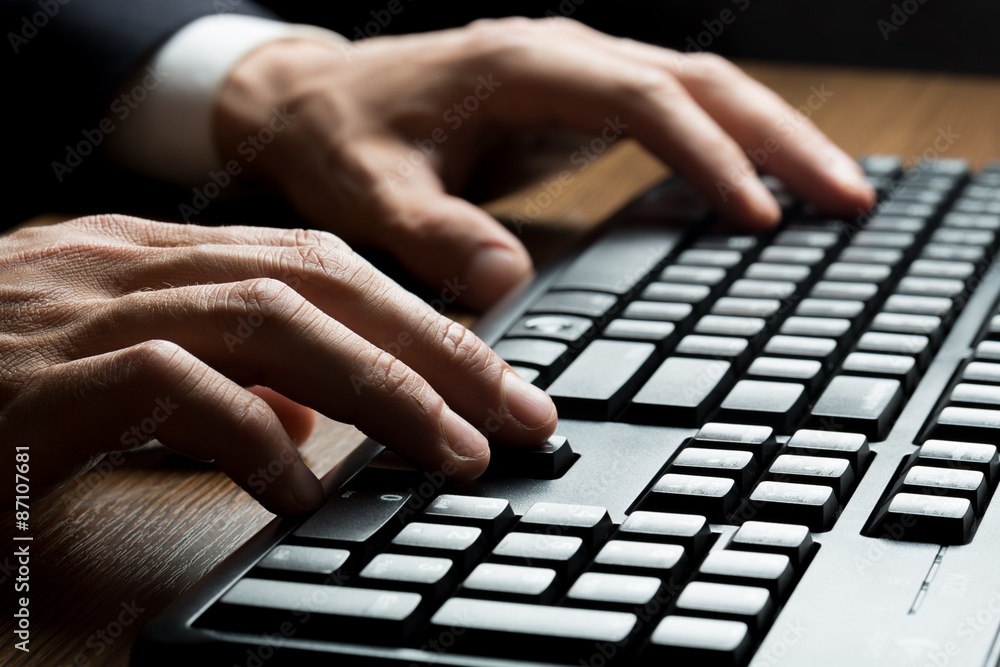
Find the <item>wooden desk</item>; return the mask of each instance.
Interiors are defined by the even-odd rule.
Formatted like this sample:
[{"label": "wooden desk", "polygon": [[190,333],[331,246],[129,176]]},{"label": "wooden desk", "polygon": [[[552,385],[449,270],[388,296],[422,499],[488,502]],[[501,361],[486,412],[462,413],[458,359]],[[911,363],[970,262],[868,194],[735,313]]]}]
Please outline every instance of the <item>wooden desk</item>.
[{"label": "wooden desk", "polygon": [[[272,518],[220,473],[158,451],[130,456],[119,465],[100,467],[45,500],[31,503],[31,653],[27,657],[13,648],[10,613],[4,615],[0,664],[65,665],[126,665],[133,638],[142,626]],[[850,71],[841,69],[747,64],[746,68],[796,106],[803,105],[814,120],[852,155],[879,152],[899,154],[908,161],[926,157],[963,157],[978,165],[1000,155],[1000,79]],[[533,217],[540,223],[527,226],[524,235],[541,260],[568,244],[587,226],[601,219],[666,174],[662,167],[630,142],[622,141],[584,172],[535,217],[528,205],[538,202],[538,191],[523,190],[487,206],[492,213]],[[322,420],[313,439],[304,447],[305,458],[319,475],[329,471],[360,438],[352,428]],[[6,594],[13,589],[12,527],[4,523],[0,574]]]}]

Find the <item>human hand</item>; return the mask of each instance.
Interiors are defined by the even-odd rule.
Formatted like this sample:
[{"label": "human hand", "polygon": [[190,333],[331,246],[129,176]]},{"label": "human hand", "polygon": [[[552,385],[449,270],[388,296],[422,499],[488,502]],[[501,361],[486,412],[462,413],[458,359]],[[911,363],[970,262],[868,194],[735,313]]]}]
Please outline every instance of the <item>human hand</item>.
[{"label": "human hand", "polygon": [[349,241],[390,250],[413,274],[431,284],[453,276],[468,287],[461,300],[472,307],[487,307],[531,271],[530,258],[517,238],[478,208],[457,197],[479,158],[506,134],[557,125],[597,133],[610,129],[633,137],[682,174],[725,216],[753,230],[774,225],[781,211],[759,179],[747,153],[767,154],[763,169],[784,181],[792,191],[832,214],[854,215],[875,198],[855,162],[833,145],[808,119],[726,60],[707,54],[688,55],[628,40],[610,37],[568,20],[507,19],[477,22],[463,29],[398,37],[379,37],[344,46],[302,40],[275,42],[260,48],[236,65],[218,99],[216,113],[217,146],[224,156],[235,159],[238,145],[267,125],[275,109],[294,119],[247,166],[248,173],[278,186],[306,219],[319,228],[334,231]]},{"label": "human hand", "polygon": [[153,437],[192,458],[215,461],[220,469],[275,513],[295,513],[315,508],[323,501],[320,483],[299,457],[294,440],[303,440],[311,426],[311,407],[338,421],[351,423],[419,467],[440,470],[456,480],[476,478],[489,463],[489,447],[479,428],[509,445],[541,444],[555,430],[556,410],[545,393],[525,382],[466,328],[444,317],[374,269],[337,238],[325,232],[164,224],[115,215],[80,219],[48,227],[28,228],[0,237],[0,441],[10,448],[29,445],[31,489],[44,494],[98,462],[105,453],[132,448]]}]

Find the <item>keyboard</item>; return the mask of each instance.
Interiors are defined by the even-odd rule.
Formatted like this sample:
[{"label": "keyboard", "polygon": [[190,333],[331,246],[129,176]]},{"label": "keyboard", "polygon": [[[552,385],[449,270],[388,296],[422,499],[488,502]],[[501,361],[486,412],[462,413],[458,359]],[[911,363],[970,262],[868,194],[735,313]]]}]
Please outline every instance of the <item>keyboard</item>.
[{"label": "keyboard", "polygon": [[984,666],[1000,664],[1000,509],[990,503],[1000,476],[1000,276],[993,266],[1000,232],[1000,164],[972,173],[964,160],[935,160],[907,166],[893,156],[869,156],[860,162],[880,198],[874,211],[849,220],[831,220],[793,198],[777,180],[766,180],[784,210],[781,226],[766,235],[721,233],[683,181],[663,183],[618,214],[580,248],[484,318],[477,330],[519,373],[551,394],[561,414],[557,435],[536,450],[493,447],[491,467],[480,480],[451,485],[442,474],[379,466],[379,445],[368,440],[331,482],[337,490],[322,508],[303,520],[275,520],[146,628],[133,649],[133,664],[575,666],[631,665]]}]

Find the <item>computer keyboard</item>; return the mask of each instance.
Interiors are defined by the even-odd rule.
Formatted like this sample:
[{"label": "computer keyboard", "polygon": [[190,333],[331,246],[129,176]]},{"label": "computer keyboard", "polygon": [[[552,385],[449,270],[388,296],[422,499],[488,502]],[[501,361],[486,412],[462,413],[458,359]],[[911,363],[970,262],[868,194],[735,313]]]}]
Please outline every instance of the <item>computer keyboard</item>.
[{"label": "computer keyboard", "polygon": [[133,650],[134,664],[305,665],[634,665],[983,666],[1000,664],[1000,510],[990,505],[1000,472],[1000,278],[993,266],[1000,232],[1000,164],[972,174],[963,160],[926,161],[908,169],[892,156],[871,156],[860,161],[880,198],[876,210],[852,220],[831,220],[793,199],[776,180],[767,181],[785,211],[780,228],[763,236],[718,233],[702,215],[680,180],[661,185],[622,212],[584,246],[485,318],[477,331],[522,375],[551,394],[561,414],[557,434],[542,448],[523,450],[495,445],[489,472],[474,483],[453,486],[441,473],[363,466],[380,448],[369,440],[355,455],[361,463],[339,472],[345,483],[321,509],[303,521],[275,521],[146,629]]}]

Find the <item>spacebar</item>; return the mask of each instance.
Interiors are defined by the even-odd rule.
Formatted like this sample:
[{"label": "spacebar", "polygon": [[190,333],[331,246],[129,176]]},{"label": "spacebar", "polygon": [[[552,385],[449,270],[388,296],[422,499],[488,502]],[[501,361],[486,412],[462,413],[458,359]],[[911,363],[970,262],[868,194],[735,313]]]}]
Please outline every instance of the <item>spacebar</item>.
[{"label": "spacebar", "polygon": [[561,416],[607,420],[612,418],[638,389],[652,371],[656,362],[656,348],[652,343],[603,340],[595,340],[580,355],[549,387],[547,391],[556,404]]},{"label": "spacebar", "polygon": [[627,227],[615,230],[598,239],[563,271],[552,285],[552,289],[572,289],[608,292],[621,296],[627,294],[677,247],[685,233],[678,230],[652,226],[648,227]]}]

